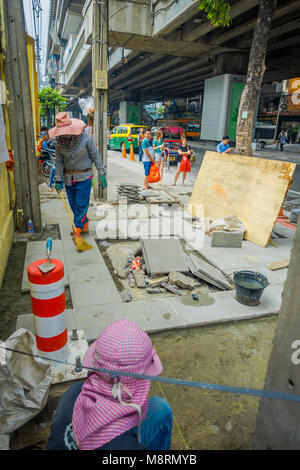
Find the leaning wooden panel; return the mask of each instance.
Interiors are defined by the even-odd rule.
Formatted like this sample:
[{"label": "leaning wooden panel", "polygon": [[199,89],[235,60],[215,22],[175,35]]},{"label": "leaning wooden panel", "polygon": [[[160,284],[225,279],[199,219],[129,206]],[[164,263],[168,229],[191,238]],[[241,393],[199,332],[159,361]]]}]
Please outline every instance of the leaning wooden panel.
[{"label": "leaning wooden panel", "polygon": [[216,152],[206,151],[191,197],[189,212],[196,216],[196,205],[203,204],[204,208],[204,216],[215,219],[226,216],[235,215],[242,221],[246,228],[245,238],[261,246],[266,246],[270,236],[293,175],[296,165],[297,164],[237,155],[220,154]]}]

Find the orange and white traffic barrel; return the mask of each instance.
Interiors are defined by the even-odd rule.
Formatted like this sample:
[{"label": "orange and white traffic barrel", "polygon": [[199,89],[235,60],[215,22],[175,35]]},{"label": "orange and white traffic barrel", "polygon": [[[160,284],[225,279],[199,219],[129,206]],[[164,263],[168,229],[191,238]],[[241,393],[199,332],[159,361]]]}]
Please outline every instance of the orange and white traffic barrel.
[{"label": "orange and white traffic barrel", "polygon": [[47,258],[33,262],[27,268],[28,279],[30,284],[33,314],[34,316],[35,332],[37,348],[42,356],[60,360],[66,360],[68,353],[68,336],[66,320],[66,306],[64,280],[64,265],[60,260],[54,259],[50,260],[56,267],[49,272],[44,273],[40,270],[39,266],[47,262]]}]

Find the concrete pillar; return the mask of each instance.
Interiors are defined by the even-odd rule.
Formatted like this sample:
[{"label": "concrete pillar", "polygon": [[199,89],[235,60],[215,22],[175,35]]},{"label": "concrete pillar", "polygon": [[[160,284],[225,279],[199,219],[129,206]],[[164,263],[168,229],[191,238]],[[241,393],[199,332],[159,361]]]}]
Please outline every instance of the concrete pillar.
[{"label": "concrete pillar", "polygon": [[201,132],[201,139],[215,141],[220,141],[224,135],[229,135],[231,140],[235,140],[236,128],[240,98],[244,86],[245,76],[241,75],[224,74],[206,80],[205,82]]},{"label": "concrete pillar", "polygon": [[120,112],[119,116],[120,120],[120,124],[126,124],[124,123],[133,124],[137,124],[137,125],[141,124],[141,103],[139,102],[135,102],[123,101],[121,102],[120,103]]},{"label": "concrete pillar", "polygon": [[[272,350],[269,361],[265,383],[265,389],[280,392],[300,395],[300,268],[300,222],[298,225],[291,253],[291,259],[283,294],[281,308]],[[253,446],[257,450],[267,449],[276,450],[300,450],[300,434],[299,430],[300,416],[300,408],[299,403],[269,399],[261,399],[257,420]]]},{"label": "concrete pillar", "polygon": [[140,100],[140,96],[138,92],[133,91],[129,90],[121,90],[121,101],[126,101],[137,102]]},{"label": "concrete pillar", "polygon": [[141,124],[141,108],[140,97],[139,93],[129,90],[121,90],[120,113],[119,117],[120,117],[119,123]]},{"label": "concrete pillar", "polygon": [[249,57],[248,53],[241,52],[237,52],[233,53],[229,52],[227,53],[223,53],[216,57],[214,68],[214,74],[217,75],[229,74],[240,75],[246,75],[248,67]]}]

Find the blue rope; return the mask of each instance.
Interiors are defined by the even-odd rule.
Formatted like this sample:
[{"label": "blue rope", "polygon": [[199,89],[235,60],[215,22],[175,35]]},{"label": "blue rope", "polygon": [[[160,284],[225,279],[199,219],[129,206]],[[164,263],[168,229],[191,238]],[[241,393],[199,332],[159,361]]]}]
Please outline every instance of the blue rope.
[{"label": "blue rope", "polygon": [[157,376],[150,376],[141,374],[127,373],[120,371],[114,371],[103,369],[87,368],[96,371],[100,371],[111,375],[117,377],[118,375],[123,376],[131,377],[143,380],[147,380],[154,381],[176,385],[186,386],[190,387],[203,389],[244,395],[255,396],[266,398],[270,398],[289,401],[296,402],[300,403],[300,395],[296,395],[282,392],[276,392],[257,389],[251,388],[237,387],[222,385],[205,383],[201,382],[183,380]]},{"label": "blue rope", "polygon": [[[265,398],[282,400],[300,403],[300,395],[256,389],[252,388],[236,387],[223,385],[204,383],[196,381],[190,381],[157,376],[152,376],[116,370],[112,371],[112,370],[82,366],[82,368],[95,372],[106,373],[116,378],[122,376],[134,378],[142,380],[147,380],[177,385],[222,392],[243,395],[255,396]],[[29,356],[39,358],[46,361],[50,361],[71,366],[75,368],[76,364],[69,363],[66,361],[54,360],[56,359],[41,357],[42,356],[27,353],[13,349],[0,346],[0,348],[10,351],[15,352]]]}]

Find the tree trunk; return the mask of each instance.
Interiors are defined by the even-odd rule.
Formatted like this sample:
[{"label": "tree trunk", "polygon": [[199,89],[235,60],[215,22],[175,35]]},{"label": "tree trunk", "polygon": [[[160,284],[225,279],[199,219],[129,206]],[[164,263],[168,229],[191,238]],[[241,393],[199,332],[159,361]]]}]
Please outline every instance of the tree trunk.
[{"label": "tree trunk", "polygon": [[248,67],[246,82],[241,98],[238,117],[236,136],[236,153],[240,155],[245,155],[252,156],[252,142],[253,128],[257,103],[259,96],[262,82],[265,71],[265,60],[267,49],[268,38],[274,12],[277,4],[277,0],[259,0],[259,10],[251,48]]}]

